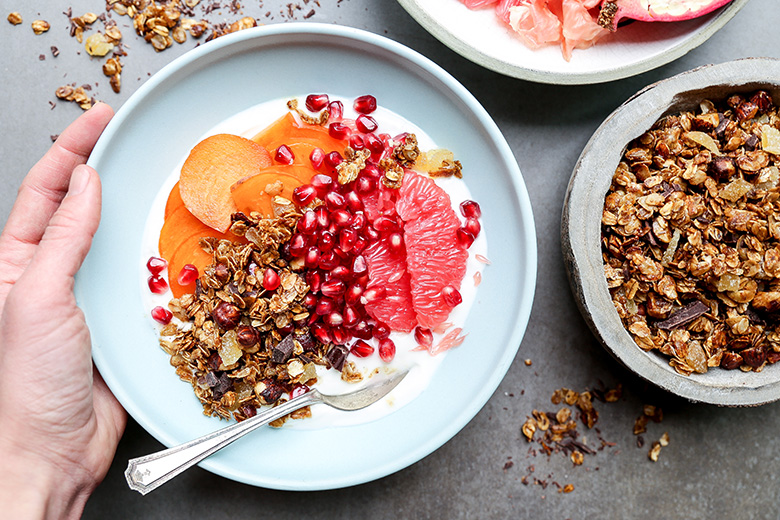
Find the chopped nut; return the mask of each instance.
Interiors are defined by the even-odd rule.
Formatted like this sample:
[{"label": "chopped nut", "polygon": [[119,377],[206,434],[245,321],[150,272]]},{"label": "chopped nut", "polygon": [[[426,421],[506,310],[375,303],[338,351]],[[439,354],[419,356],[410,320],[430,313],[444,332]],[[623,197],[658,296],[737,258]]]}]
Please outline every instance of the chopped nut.
[{"label": "chopped nut", "polygon": [[50,29],[50,25],[47,21],[41,20],[34,20],[31,25],[33,30],[36,35],[39,35],[46,32]]},{"label": "chopped nut", "polygon": [[18,12],[12,12],[8,14],[7,18],[8,22],[14,25],[18,25],[22,23],[23,21],[21,14]]}]

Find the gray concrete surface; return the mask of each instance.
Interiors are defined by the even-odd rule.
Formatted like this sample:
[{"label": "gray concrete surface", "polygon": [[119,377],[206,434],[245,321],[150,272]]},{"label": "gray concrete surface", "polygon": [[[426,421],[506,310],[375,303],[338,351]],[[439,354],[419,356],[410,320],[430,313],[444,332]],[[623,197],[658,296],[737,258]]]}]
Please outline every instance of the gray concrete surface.
[{"label": "gray concrete surface", "polygon": [[[132,420],[119,446],[114,465],[87,505],[84,518],[202,518],[295,518],[512,518],[555,519],[618,518],[755,519],[778,518],[778,468],[780,403],[751,409],[727,409],[691,404],[644,384],[614,362],[591,336],[572,299],[561,258],[559,231],[561,209],[567,181],[579,153],[596,127],[617,106],[645,85],[699,65],[750,56],[780,57],[780,13],[776,0],[752,0],[732,21],[705,44],[671,64],[633,78],[595,86],[557,87],[514,80],[482,69],[449,50],[421,29],[396,2],[389,0],[322,0],[310,20],[350,25],[390,37],[433,59],[460,80],[488,109],[512,146],[527,183],[536,217],[539,251],[538,289],[530,324],[513,366],[485,408],[451,441],[418,463],[384,479],[344,490],[298,493],[260,489],[232,482],[195,468],[146,498],[127,489],[123,475],[127,459],[162,448]],[[0,0],[1,91],[0,139],[0,221],[5,222],[23,175],[50,145],[50,135],[58,133],[81,112],[76,106],[55,100],[53,90],[66,82],[98,84],[92,93],[118,108],[139,85],[173,58],[192,47],[192,42],[156,54],[121,25],[129,44],[121,95],[114,94],[100,71],[101,61],[90,59],[69,35],[62,3]],[[576,467],[562,454],[545,455],[522,438],[520,426],[533,409],[555,410],[549,399],[554,390],[563,386],[577,390],[596,387],[601,382],[610,387],[622,382],[625,396],[616,404],[597,403],[599,432],[582,429],[590,445],[599,445],[599,435],[611,444]],[[644,448],[639,448],[631,429],[645,402],[663,407],[664,420],[649,425]],[[286,1],[246,2],[245,14],[260,17],[271,11],[268,23],[286,22]],[[668,431],[671,441],[655,464],[647,460],[648,445]],[[102,10],[102,0],[71,0],[74,14]],[[35,37],[27,24],[39,15],[52,23],[50,32]],[[15,28],[3,20],[12,9],[23,13],[26,24]],[[533,478],[575,486],[571,493],[563,494],[552,483],[543,489]],[[52,44],[61,50],[57,59],[51,56]]]}]

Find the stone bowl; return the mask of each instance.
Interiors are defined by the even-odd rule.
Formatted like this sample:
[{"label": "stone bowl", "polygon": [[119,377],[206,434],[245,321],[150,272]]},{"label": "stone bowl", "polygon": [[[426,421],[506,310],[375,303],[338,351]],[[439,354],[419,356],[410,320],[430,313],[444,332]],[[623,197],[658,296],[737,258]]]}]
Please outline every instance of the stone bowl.
[{"label": "stone bowl", "polygon": [[633,96],[610,115],[597,130],[584,149],[575,167],[568,186],[562,217],[562,250],[572,290],[583,316],[598,339],[615,358],[640,377],[668,391],[692,401],[727,406],[756,406],[780,399],[780,363],[767,366],[759,373],[712,368],[703,374],[680,375],[668,363],[668,359],[655,351],[645,352],[638,347],[623,325],[612,303],[605,278],[601,250],[601,218],[605,197],[614,173],[627,144],[647,130],[664,115],[694,108],[703,99],[718,101],[725,99],[729,94],[763,89],[768,91],[776,101],[780,101],[780,59],[749,58],[716,65],[707,65],[650,85]]}]

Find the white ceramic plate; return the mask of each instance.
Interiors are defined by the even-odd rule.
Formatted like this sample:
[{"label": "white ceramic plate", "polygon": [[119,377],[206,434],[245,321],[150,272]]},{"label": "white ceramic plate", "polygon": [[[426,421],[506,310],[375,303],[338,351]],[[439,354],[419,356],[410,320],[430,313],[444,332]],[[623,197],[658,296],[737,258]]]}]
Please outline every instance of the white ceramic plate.
[{"label": "white ceramic plate", "polygon": [[749,1],[735,0],[726,7],[694,20],[671,23],[632,23],[622,27],[615,33],[606,37],[589,49],[575,50],[570,63],[564,60],[558,46],[550,46],[535,50],[528,49],[506,24],[497,18],[492,8],[472,11],[458,0],[397,0],[426,29],[443,43],[469,60],[502,74],[532,81],[556,84],[585,84],[606,82],[639,74],[673,61],[704,42],[723,26]]},{"label": "white ceramic plate", "polygon": [[414,401],[382,419],[362,425],[324,429],[261,429],[208,459],[201,466],[225,477],[264,487],[294,490],[319,490],[359,484],[388,475],[421,459],[450,439],[480,410],[499,384],[515,356],[527,324],[535,288],[536,254],[534,226],[529,199],[514,156],[494,122],[468,91],[434,63],[401,45],[373,34],[334,25],[292,23],[267,26],[237,33],[209,42],[176,60],[147,82],[121,108],[104,133],[88,162],[100,172],[104,187],[103,218],[91,252],[77,278],[76,294],[92,332],[94,361],[108,385],[129,413],[150,433],[169,447],[225,426],[224,422],[203,416],[189,384],[180,381],[159,346],[143,306],[138,279],[144,267],[140,252],[144,223],[153,200],[168,174],[204,133],[226,118],[267,100],[327,92],[351,98],[367,93],[375,94],[380,104],[422,127],[440,145],[453,150],[464,165],[465,178],[475,199],[481,202],[492,265],[488,266],[465,327],[468,336],[464,344],[448,353],[429,387]]}]

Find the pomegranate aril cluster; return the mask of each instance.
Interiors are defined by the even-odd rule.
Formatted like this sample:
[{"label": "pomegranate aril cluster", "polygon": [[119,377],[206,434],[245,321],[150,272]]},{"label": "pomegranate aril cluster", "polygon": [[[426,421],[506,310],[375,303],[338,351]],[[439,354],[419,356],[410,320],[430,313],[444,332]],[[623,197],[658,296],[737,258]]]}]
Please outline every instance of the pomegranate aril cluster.
[{"label": "pomegranate aril cluster", "polygon": [[478,203],[472,200],[466,200],[460,204],[460,209],[461,213],[465,218],[465,224],[456,230],[456,237],[459,245],[467,249],[471,246],[481,231],[481,225],[478,219],[481,215],[481,209]]}]

